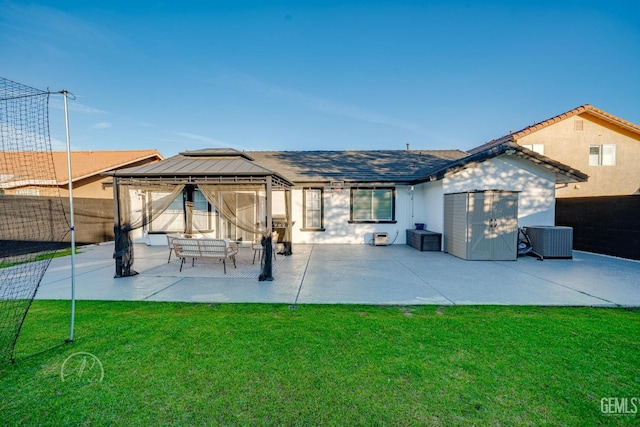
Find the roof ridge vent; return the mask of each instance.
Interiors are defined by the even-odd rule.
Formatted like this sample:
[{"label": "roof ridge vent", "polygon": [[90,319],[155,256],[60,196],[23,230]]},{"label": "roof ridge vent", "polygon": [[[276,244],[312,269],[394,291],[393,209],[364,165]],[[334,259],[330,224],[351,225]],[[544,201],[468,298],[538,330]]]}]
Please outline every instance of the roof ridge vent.
[{"label": "roof ridge vent", "polygon": [[208,148],[204,149],[196,150],[180,152],[179,154],[186,157],[240,157],[251,161],[255,160],[252,157],[245,153],[232,148]]}]

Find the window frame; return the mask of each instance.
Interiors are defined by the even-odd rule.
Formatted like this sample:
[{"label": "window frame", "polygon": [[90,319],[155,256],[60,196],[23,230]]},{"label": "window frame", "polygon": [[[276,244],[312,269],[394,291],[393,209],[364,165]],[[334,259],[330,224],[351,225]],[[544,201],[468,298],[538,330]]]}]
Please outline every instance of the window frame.
[{"label": "window frame", "polygon": [[541,155],[545,155],[544,152],[544,143],[539,143],[535,144],[522,144],[522,147],[526,148]]},{"label": "window frame", "polygon": [[[303,226],[300,231],[325,231],[326,229],[324,226],[324,189],[320,187],[303,187],[303,204],[302,208],[303,214]],[[309,191],[318,192],[319,194],[319,201],[320,205],[318,210],[320,215],[320,227],[309,226],[307,222],[307,194]]]},{"label": "window frame", "polygon": [[[383,187],[377,187],[352,187],[350,190],[350,218],[349,223],[352,224],[372,223],[381,224],[393,224],[397,223],[395,216],[396,212],[396,188],[387,186]],[[360,191],[371,191],[372,198],[375,191],[389,191],[391,194],[391,219],[354,219],[354,203],[356,192]],[[371,212],[370,213],[373,218],[373,203],[372,203]]]},{"label": "window frame", "polygon": [[[605,166],[616,166],[617,160],[617,148],[616,144],[590,144],[589,149],[588,165],[592,167]],[[605,163],[605,148],[613,148],[612,160],[611,164],[610,162]],[[594,149],[598,150],[596,162],[592,162],[592,156],[597,155],[590,152]]]}]

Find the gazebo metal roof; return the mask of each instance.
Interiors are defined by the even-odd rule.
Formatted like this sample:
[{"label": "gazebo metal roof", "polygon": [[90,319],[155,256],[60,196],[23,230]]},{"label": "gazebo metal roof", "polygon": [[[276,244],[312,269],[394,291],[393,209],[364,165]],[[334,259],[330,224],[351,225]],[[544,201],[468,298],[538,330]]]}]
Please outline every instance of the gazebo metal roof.
[{"label": "gazebo metal roof", "polygon": [[210,184],[222,183],[229,184],[258,184],[265,183],[270,177],[274,186],[279,187],[290,188],[293,184],[281,175],[254,162],[249,155],[233,149],[204,149],[200,150],[182,152],[177,155],[155,163],[113,171],[105,174],[117,178],[119,182],[135,181],[189,184],[205,183]]}]

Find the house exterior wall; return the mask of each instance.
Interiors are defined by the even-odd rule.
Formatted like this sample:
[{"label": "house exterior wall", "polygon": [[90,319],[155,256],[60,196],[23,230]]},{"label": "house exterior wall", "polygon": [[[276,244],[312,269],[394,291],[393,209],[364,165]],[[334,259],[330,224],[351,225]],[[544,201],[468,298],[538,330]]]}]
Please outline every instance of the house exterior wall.
[{"label": "house exterior wall", "polygon": [[[292,193],[292,214],[294,223],[292,239],[293,243],[320,244],[371,244],[374,232],[387,232],[389,236],[389,241],[395,244],[406,244],[406,228],[414,228],[411,217],[411,193],[405,185],[396,185],[395,214],[396,223],[349,223],[350,217],[350,188],[345,188],[340,191],[332,191],[326,188],[323,192],[324,216],[324,231],[303,231],[303,188],[293,188]],[[322,185],[314,186],[310,184],[309,188],[322,188]],[[415,198],[412,204],[417,205]],[[394,185],[385,185],[384,187],[391,187]]]},{"label": "house exterior wall", "polygon": [[422,184],[415,186],[415,222],[421,223],[425,223],[428,230],[442,233],[444,226],[443,211],[444,213],[443,181],[439,180]]},{"label": "house exterior wall", "polygon": [[[501,155],[443,178],[442,194],[481,190],[488,190],[493,189],[515,191],[519,191],[518,214],[518,222],[520,226],[545,225],[554,225],[555,217],[555,174],[550,171],[531,162],[515,156]],[[441,222],[437,222],[440,227],[432,231],[443,232],[443,210],[441,210]]]},{"label": "house exterior wall", "polygon": [[350,192],[348,188],[336,193],[325,188],[323,195],[325,231],[303,231],[303,188],[296,188],[292,191],[293,239],[293,243],[334,244],[370,244],[373,232],[387,232],[391,242],[397,234],[394,244],[406,244],[406,229],[415,228],[415,223],[425,223],[428,230],[444,233],[444,194],[465,191],[494,189],[519,191],[518,221],[520,226],[533,225],[554,225],[555,217],[555,173],[521,158],[503,155],[478,164],[448,176],[441,180],[414,185],[412,192],[409,186],[401,185],[396,186],[396,224],[350,224]]},{"label": "house exterior wall", "polygon": [[[587,197],[613,195],[629,195],[638,192],[640,187],[640,136],[632,133],[588,114],[581,114],[547,126],[528,135],[522,137],[516,141],[519,145],[538,144],[544,144],[544,155],[586,173],[589,177],[588,182],[564,185],[559,186],[556,193],[556,197]],[[591,145],[605,145],[608,144],[616,145],[616,160],[614,166],[589,166],[589,150]]]},{"label": "house exterior wall", "polygon": [[[103,189],[101,184],[105,181],[105,177],[91,177],[73,183],[73,197],[93,199],[113,199],[113,190],[109,187]],[[4,194],[13,195],[29,192],[29,195],[38,196],[52,196],[69,197],[68,187],[66,186],[52,187],[30,186],[17,189],[13,188],[4,190]]]},{"label": "house exterior wall", "polygon": [[[113,199],[113,190],[110,186],[103,189],[102,183],[109,180],[102,177],[90,177],[73,183],[73,193],[74,197],[101,199]],[[60,188],[60,195],[63,197],[68,197],[68,189],[66,186]]]}]

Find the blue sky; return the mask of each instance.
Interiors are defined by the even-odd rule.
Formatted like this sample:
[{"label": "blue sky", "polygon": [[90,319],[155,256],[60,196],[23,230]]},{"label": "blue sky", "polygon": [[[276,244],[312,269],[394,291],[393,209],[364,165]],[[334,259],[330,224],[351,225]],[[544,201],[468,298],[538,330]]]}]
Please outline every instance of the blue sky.
[{"label": "blue sky", "polygon": [[[33,2],[0,0],[0,76],[34,87],[55,92],[66,88],[77,97],[70,104],[71,139],[74,150],[157,148],[164,156],[207,147],[229,147],[244,150],[404,149],[408,142],[413,149],[467,149],[587,103],[635,123],[640,123],[640,10],[639,1],[402,1],[155,1],[71,1]],[[61,96],[52,96],[50,116],[54,148],[64,149],[64,126]]]}]

